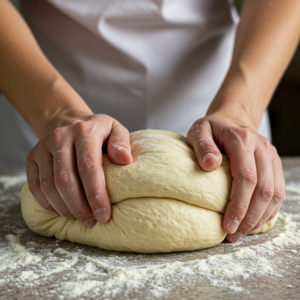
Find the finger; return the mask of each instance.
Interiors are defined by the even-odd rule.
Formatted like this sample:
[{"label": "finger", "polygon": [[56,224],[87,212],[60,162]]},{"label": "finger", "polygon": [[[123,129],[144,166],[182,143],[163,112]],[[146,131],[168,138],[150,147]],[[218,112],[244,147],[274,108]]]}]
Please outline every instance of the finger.
[{"label": "finger", "polygon": [[249,233],[258,223],[260,219],[266,210],[274,194],[274,180],[273,175],[272,156],[270,155],[270,151],[266,151],[265,148],[258,148],[255,152],[255,159],[257,171],[257,184],[250,202],[248,210],[239,227],[238,228],[236,233],[227,237],[228,240],[233,243],[237,241],[243,236]]},{"label": "finger", "polygon": [[128,130],[118,122],[114,121],[107,145],[108,155],[110,159],[113,163],[124,165],[130,164],[132,161],[130,138]]},{"label": "finger", "polygon": [[230,199],[225,212],[223,222],[223,229],[229,234],[235,233],[247,212],[249,204],[255,188],[257,180],[257,174],[253,148],[252,147],[251,138],[244,132],[244,138],[236,138],[235,133],[230,130],[223,139],[230,141],[229,143],[224,145],[226,153],[229,157],[232,176],[233,178]]},{"label": "finger", "polygon": [[[275,217],[279,211],[282,205],[285,198],[285,181],[283,173],[282,163],[281,160],[276,151],[276,157],[277,155],[276,163],[274,170],[276,170],[275,168],[278,168],[277,171],[273,171],[277,173],[275,174],[280,174],[279,178],[280,182],[279,184],[278,182],[278,188],[276,192],[278,198],[282,198],[281,199],[275,208],[273,212],[269,218],[266,220],[269,221]],[[275,188],[277,188],[277,184],[276,183]]]},{"label": "finger", "polygon": [[71,140],[71,142],[64,144],[62,149],[53,151],[54,168],[54,172],[55,184],[57,188],[59,193],[65,204],[73,216],[77,219],[84,222],[85,225],[91,228],[97,223],[96,219],[94,217],[90,207],[85,196],[79,177],[76,166],[76,162],[74,148]]},{"label": "finger", "polygon": [[65,217],[72,217],[72,215],[67,207],[64,202],[56,187],[54,179],[53,162],[53,158],[51,154],[44,150],[39,160],[39,175],[40,179],[41,189],[44,195],[55,210],[61,215]]},{"label": "finger", "polygon": [[44,209],[51,212],[56,212],[56,211],[49,202],[43,193],[40,187],[39,173],[39,169],[37,164],[33,161],[27,159],[26,167],[27,175],[27,180],[29,189],[33,195],[39,205]]},{"label": "finger", "polygon": [[85,195],[95,218],[101,223],[104,223],[108,221],[111,215],[111,208],[109,198],[107,194],[102,163],[102,155],[101,151],[103,140],[103,138],[99,136],[99,138],[87,138],[87,136],[83,134],[83,135],[78,137],[75,141],[76,154],[77,162],[77,166],[79,174],[84,190]]},{"label": "finger", "polygon": [[208,171],[212,171],[216,169],[221,165],[222,161],[222,156],[217,146],[214,141],[212,129],[210,124],[207,120],[200,123],[193,125],[188,133],[187,138],[187,143],[193,148],[199,165],[203,170]]},{"label": "finger", "polygon": [[278,205],[275,209],[273,213],[271,215],[267,220],[266,222],[267,222],[273,219],[277,214],[280,210],[281,206],[282,205]]},{"label": "finger", "polygon": [[281,161],[279,157],[276,152],[276,157],[272,160],[273,167],[274,189],[274,194],[267,208],[257,224],[252,230],[252,231],[260,227],[268,221],[275,217],[281,206],[283,202],[285,195],[285,182],[284,180],[282,166]]}]

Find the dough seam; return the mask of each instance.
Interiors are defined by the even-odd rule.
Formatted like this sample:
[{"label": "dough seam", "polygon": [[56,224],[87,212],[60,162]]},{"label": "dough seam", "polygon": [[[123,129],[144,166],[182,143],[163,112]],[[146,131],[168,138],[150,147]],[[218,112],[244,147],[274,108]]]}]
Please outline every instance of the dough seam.
[{"label": "dough seam", "polygon": [[[194,204],[185,202],[185,201],[179,199],[168,197],[149,197],[147,196],[146,198],[149,199],[168,199],[177,201],[182,202],[182,203],[191,205],[195,207],[204,209],[209,211],[218,213],[222,215],[224,215],[224,213],[218,212],[215,211],[204,207],[198,206]],[[130,197],[132,198],[127,198],[123,200],[117,202],[111,203],[111,205],[115,205],[123,202],[129,200],[129,201],[132,200],[141,199],[145,197]]]}]

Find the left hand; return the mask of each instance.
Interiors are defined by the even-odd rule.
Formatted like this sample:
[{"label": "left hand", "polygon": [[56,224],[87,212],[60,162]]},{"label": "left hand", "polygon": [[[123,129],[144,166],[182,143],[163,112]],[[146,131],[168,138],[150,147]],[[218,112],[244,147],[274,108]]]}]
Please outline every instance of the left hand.
[{"label": "left hand", "polygon": [[199,166],[206,171],[212,171],[216,169],[221,165],[222,159],[221,151],[227,155],[230,161],[230,166],[233,179],[230,199],[224,215],[223,223],[223,227],[227,233],[227,240],[233,243],[273,218],[279,210],[285,197],[285,184],[283,174],[281,161],[274,146],[270,144],[269,140],[243,124],[239,122],[217,114],[211,114],[195,122],[187,134],[187,142],[194,149]]}]

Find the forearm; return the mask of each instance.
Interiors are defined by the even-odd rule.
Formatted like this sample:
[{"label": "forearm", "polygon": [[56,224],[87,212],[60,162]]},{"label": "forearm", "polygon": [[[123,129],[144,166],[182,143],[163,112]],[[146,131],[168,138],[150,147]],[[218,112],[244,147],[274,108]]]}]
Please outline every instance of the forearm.
[{"label": "forearm", "polygon": [[44,55],[37,44],[27,25],[19,14],[9,2],[5,0],[0,0],[0,90],[9,100],[20,113],[33,127],[40,138],[58,123],[72,118],[78,116],[90,115],[92,112],[82,99],[54,68]]},{"label": "forearm", "polygon": [[242,10],[240,23],[238,27],[231,66],[225,79],[217,95],[208,110],[208,114],[214,113],[223,115],[227,115],[233,118],[242,125],[246,125],[256,130],[258,129],[262,115],[269,103],[273,93],[289,62],[290,61],[299,40],[300,30],[300,20],[299,16],[300,6],[300,0],[291,0],[287,1],[281,0],[245,0]]}]

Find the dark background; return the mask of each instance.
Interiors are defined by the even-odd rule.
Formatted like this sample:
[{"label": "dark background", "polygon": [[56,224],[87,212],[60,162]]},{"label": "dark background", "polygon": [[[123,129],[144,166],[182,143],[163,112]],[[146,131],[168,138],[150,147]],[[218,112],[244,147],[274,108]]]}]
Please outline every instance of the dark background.
[{"label": "dark background", "polygon": [[[299,45],[292,60],[277,88],[273,96],[270,104],[268,108],[269,112],[272,131],[272,142],[278,151],[279,155],[284,156],[291,156],[300,155],[300,80],[300,47]],[[241,0],[235,0],[236,6],[239,12],[243,1]]]},{"label": "dark background", "polygon": [[[300,81],[300,47],[299,45],[292,60],[283,77],[274,94],[268,110],[269,110],[270,119],[272,131],[272,142],[278,151],[279,155],[284,156],[293,156],[297,155],[300,156]],[[238,10],[240,10],[243,0],[235,0],[235,4]],[[19,0],[12,0],[12,2],[18,6]]]}]

